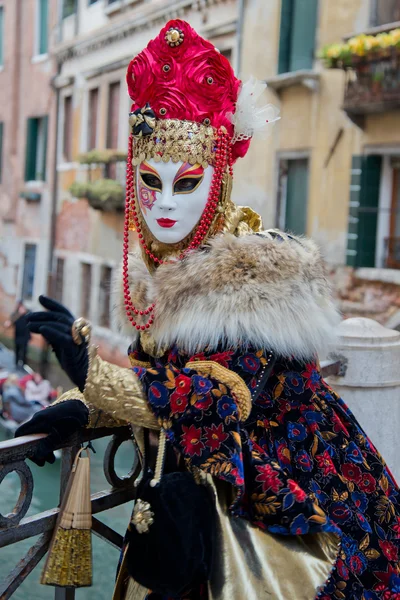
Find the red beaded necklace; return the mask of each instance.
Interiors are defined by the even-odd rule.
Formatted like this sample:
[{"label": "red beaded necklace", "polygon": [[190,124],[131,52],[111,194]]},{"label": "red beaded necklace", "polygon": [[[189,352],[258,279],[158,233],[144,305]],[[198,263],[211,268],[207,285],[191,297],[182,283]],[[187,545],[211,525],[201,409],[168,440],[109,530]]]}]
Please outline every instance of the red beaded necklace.
[{"label": "red beaded necklace", "polygon": [[[157,257],[150,251],[145,242],[138,217],[138,208],[135,202],[135,191],[134,174],[132,165],[133,147],[133,134],[129,138],[129,143],[127,161],[126,192],[123,251],[123,286],[125,307],[128,319],[136,329],[144,331],[150,328],[154,321],[154,314],[155,302],[142,311],[135,307],[132,302],[129,286],[128,263],[129,239],[129,231],[130,219],[132,218],[141,245],[146,254],[157,264],[162,264],[166,262]],[[219,130],[217,134],[215,158],[215,166],[211,185],[208,200],[192,240],[187,249],[179,255],[180,261],[190,251],[200,246],[206,236],[215,215],[219,199],[222,183],[222,179],[227,166],[231,177],[233,173],[230,137],[225,131]],[[138,315],[143,316],[151,315],[146,324],[141,324],[136,321]]]}]

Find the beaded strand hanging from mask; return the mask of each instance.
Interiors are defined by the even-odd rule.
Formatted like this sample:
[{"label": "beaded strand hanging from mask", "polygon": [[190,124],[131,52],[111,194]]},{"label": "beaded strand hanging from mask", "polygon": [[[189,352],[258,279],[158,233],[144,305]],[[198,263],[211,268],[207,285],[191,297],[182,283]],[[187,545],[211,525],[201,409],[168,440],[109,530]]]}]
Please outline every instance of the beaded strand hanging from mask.
[{"label": "beaded strand hanging from mask", "polygon": [[[129,247],[129,232],[133,224],[143,250],[155,264],[162,264],[166,262],[153,254],[147,246],[144,238],[138,216],[139,207],[137,203],[135,191],[135,177],[132,165],[133,141],[133,135],[131,134],[129,140],[126,181],[126,194],[123,249],[123,283],[124,301],[128,319],[137,330],[148,330],[154,321],[154,312],[155,304],[153,303],[144,309],[139,309],[133,305],[129,287],[128,259]],[[228,171],[231,178],[233,175],[231,142],[225,128],[221,128],[217,133],[215,160],[215,166],[208,200],[199,223],[195,229],[193,239],[185,250],[179,255],[178,259],[182,260],[187,253],[199,247],[207,236],[212,222],[215,216],[221,193],[223,176]],[[147,323],[140,323],[136,320],[139,315],[149,317]]]}]

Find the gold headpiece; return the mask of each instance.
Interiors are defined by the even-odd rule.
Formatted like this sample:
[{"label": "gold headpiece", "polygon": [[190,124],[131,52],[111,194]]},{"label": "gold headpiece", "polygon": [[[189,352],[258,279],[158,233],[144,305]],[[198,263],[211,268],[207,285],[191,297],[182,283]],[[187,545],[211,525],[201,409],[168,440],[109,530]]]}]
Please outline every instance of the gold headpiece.
[{"label": "gold headpiece", "polygon": [[166,119],[164,120],[154,120],[154,127],[149,135],[137,135],[133,134],[133,155],[132,162],[133,166],[139,165],[142,161],[152,159],[158,162],[179,161],[202,165],[204,168],[215,163],[215,150],[216,134],[213,127],[193,122],[174,119]]}]

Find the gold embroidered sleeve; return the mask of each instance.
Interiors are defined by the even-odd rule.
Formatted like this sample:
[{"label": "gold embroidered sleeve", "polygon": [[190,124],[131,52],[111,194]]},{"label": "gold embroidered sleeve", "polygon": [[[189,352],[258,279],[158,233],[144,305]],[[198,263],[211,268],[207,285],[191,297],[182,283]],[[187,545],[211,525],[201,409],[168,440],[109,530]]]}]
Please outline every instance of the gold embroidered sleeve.
[{"label": "gold embroidered sleeve", "polygon": [[[159,429],[158,421],[151,411],[141,384],[134,372],[128,368],[120,367],[103,360],[96,355],[96,349],[90,348],[90,366],[83,395],[85,403],[91,412],[91,407],[102,411],[119,424],[124,423],[130,423],[151,429]],[[92,424],[95,417],[91,415]]]},{"label": "gold embroidered sleeve", "polygon": [[97,354],[96,348],[92,346],[89,350],[90,366],[83,394],[77,387],[62,394],[53,404],[73,399],[82,401],[87,407],[89,411],[89,417],[88,428],[109,427],[119,427],[131,423],[139,427],[154,429],[160,429],[156,418],[151,411],[141,385],[138,379],[132,370],[115,365],[102,360]]}]

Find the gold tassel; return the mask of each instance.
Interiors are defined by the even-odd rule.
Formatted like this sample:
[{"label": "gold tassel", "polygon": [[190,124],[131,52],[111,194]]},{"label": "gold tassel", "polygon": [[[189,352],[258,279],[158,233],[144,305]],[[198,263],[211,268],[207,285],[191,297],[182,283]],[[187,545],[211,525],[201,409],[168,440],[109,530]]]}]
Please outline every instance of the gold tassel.
[{"label": "gold tassel", "polygon": [[65,587],[83,587],[92,585],[92,562],[91,529],[92,520],[91,513],[90,478],[90,462],[88,449],[86,458],[81,456],[82,448],[76,456],[53,535],[47,559],[42,573],[41,584]]}]

